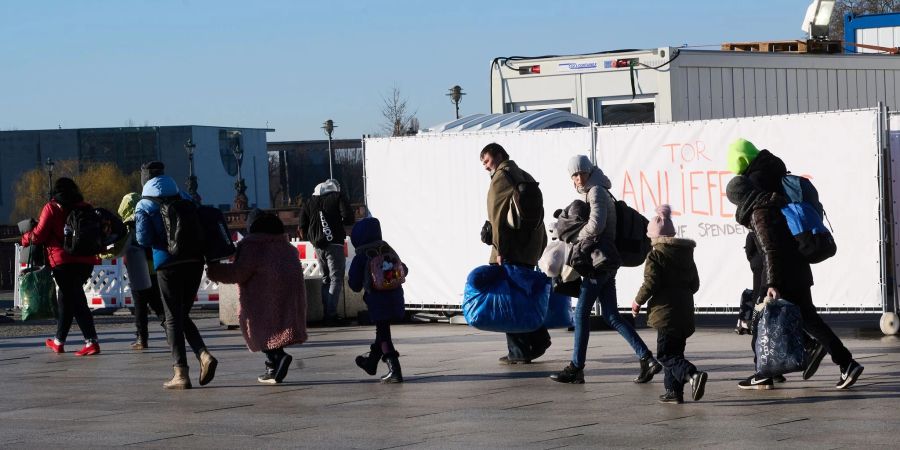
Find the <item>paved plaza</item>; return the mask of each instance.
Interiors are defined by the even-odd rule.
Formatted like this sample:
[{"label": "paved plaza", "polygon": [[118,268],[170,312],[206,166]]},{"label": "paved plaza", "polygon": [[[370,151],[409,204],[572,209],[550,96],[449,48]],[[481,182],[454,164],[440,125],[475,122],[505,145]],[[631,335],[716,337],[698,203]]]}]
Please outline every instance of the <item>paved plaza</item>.
[{"label": "paved plaza", "polygon": [[[612,331],[592,333],[585,385],[561,385],[548,380],[548,375],[566,365],[572,348],[572,332],[552,330],[553,345],[546,356],[531,365],[499,366],[496,359],[505,353],[505,336],[457,325],[426,323],[395,326],[394,335],[407,381],[400,385],[381,385],[354,366],[353,358],[366,350],[374,334],[373,327],[311,328],[309,343],[288,349],[296,361],[283,385],[259,385],[255,378],[263,369],[263,356],[247,352],[239,331],[223,329],[214,318],[197,321],[209,347],[220,362],[215,380],[205,388],[197,386],[198,364],[191,366],[194,390],[165,392],[160,385],[173,373],[161,331],[153,330],[150,350],[139,354],[128,349],[134,333],[128,325],[100,329],[101,356],[76,358],[78,330],[74,327],[67,354],[55,355],[42,346],[46,336],[0,338],[0,379],[4,380],[0,412],[0,448],[77,448],[116,446],[171,448],[526,448],[530,449],[579,448],[897,448],[900,420],[900,340],[883,336],[875,329],[839,326],[838,331],[866,372],[849,392],[833,389],[839,370],[826,359],[815,378],[803,382],[797,374],[788,375],[788,382],[771,391],[740,391],[736,381],[752,372],[749,337],[735,335],[726,327],[701,326],[688,343],[688,357],[711,376],[703,401],[674,405],[657,404],[662,389],[661,374],[648,386],[631,383],[639,365],[623,340]],[[639,333],[654,348],[655,331],[644,328]]]}]

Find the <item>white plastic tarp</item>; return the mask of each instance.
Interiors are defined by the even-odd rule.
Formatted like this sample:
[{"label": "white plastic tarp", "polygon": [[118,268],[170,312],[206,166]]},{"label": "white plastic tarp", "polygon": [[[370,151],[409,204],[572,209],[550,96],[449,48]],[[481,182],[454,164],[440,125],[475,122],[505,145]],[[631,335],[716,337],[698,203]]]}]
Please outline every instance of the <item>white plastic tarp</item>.
[{"label": "white plastic tarp", "polygon": [[[726,156],[729,143],[740,136],[782,158],[790,171],[811,179],[817,188],[834,231],[838,252],[836,256],[812,267],[815,281],[812,291],[816,305],[821,309],[848,310],[880,310],[883,301],[880,280],[878,147],[876,110],[660,124],[597,129],[597,161],[613,182],[613,193],[649,217],[653,217],[656,204],[669,202],[673,209],[673,220],[681,236],[697,241],[695,256],[701,282],[694,304],[701,308],[737,307],[741,290],[752,286],[751,273],[743,251],[747,231],[735,223],[733,216],[735,209],[725,196],[725,188],[732,176],[727,170]],[[617,280],[620,307],[629,305],[642,281],[643,268],[621,268]]]},{"label": "white plastic tarp", "polygon": [[584,128],[538,131],[501,132],[367,139],[365,145],[368,206],[373,216],[381,221],[384,239],[394,247],[410,271],[404,287],[407,303],[413,305],[460,305],[467,274],[476,267],[488,263],[491,248],[479,241],[480,229],[487,218],[486,201],[489,177],[479,161],[480,150],[488,143],[497,142],[508,151],[512,160],[538,180],[543,193],[549,220],[554,209],[568,204],[574,197],[571,181],[566,171],[567,160],[574,154],[591,154],[592,130]]}]

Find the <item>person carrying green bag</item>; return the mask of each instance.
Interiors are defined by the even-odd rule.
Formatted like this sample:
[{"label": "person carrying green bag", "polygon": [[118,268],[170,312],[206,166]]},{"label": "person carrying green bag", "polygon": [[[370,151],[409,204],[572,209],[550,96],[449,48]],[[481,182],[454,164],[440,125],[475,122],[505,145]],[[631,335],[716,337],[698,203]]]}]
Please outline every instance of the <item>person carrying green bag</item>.
[{"label": "person carrying green bag", "polygon": [[75,209],[91,208],[84,200],[79,188],[72,179],[63,177],[55,181],[51,199],[44,206],[37,224],[34,229],[23,234],[20,244],[26,247],[33,244],[45,246],[51,273],[59,289],[57,300],[58,308],[56,337],[46,340],[45,345],[56,353],[65,353],[64,345],[74,317],[77,322],[85,340],[84,348],[74,353],[78,356],[96,355],[100,353],[96,330],[83,288],[93,271],[93,266],[100,262],[97,255],[80,255],[67,252],[63,247],[66,239],[77,239],[77,233],[66,223],[70,213]]},{"label": "person carrying green bag", "polygon": [[55,318],[57,314],[57,306],[56,287],[51,274],[46,266],[36,267],[34,254],[32,250],[28,256],[28,267],[21,272],[18,279],[19,287],[19,294],[22,301],[22,311],[21,315],[23,321]]}]

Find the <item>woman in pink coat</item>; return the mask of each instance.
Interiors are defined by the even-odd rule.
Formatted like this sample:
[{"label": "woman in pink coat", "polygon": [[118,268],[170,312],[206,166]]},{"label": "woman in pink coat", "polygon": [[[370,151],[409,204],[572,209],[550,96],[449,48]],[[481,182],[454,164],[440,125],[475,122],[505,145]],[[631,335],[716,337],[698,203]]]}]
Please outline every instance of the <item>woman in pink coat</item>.
[{"label": "woman in pink coat", "polygon": [[239,284],[239,317],[240,327],[250,352],[261,351],[266,354],[266,372],[258,377],[259,383],[276,384],[283,381],[293,358],[282,350],[286,346],[307,341],[306,322],[307,308],[303,272],[296,250],[286,239],[283,224],[277,216],[256,209],[248,215],[249,234],[237,244],[237,253],[233,264],[210,264],[207,270],[208,277],[213,281]]}]

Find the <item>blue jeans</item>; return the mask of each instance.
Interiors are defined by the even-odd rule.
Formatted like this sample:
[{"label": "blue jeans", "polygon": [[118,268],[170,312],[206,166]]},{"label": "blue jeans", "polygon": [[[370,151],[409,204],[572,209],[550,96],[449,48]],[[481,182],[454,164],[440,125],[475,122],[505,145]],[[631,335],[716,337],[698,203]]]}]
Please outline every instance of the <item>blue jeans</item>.
[{"label": "blue jeans", "polygon": [[590,315],[595,302],[599,301],[601,314],[611,328],[615,328],[634,350],[639,359],[653,355],[632,326],[620,317],[618,310],[615,282],[615,272],[607,272],[594,278],[588,277],[583,278],[580,293],[575,312],[575,332],[572,364],[576,367],[582,369],[585,365],[590,329]]},{"label": "blue jeans", "polygon": [[316,253],[323,276],[321,290],[321,297],[323,305],[323,311],[324,319],[331,319],[337,317],[337,304],[341,297],[342,290],[344,285],[344,278],[346,263],[343,244],[332,244],[323,249],[316,248]]}]

